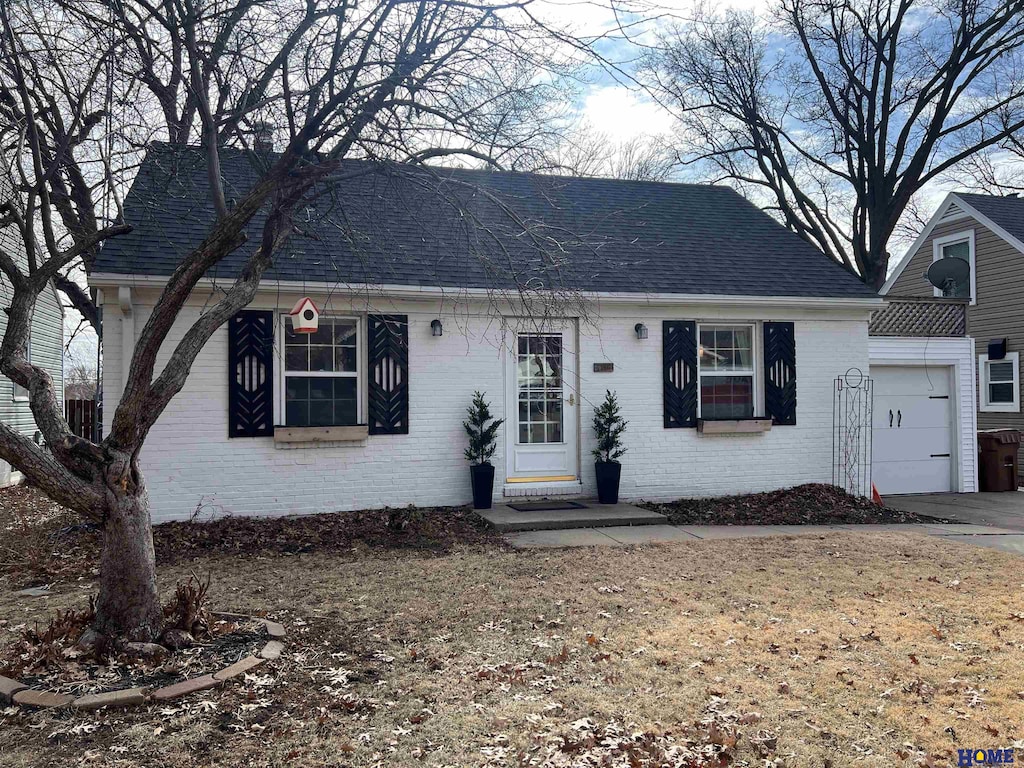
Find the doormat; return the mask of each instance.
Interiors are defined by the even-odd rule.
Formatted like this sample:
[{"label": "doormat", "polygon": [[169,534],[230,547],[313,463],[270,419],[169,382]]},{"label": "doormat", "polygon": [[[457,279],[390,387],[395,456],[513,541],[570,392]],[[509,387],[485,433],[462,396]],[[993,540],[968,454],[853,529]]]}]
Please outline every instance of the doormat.
[{"label": "doormat", "polygon": [[587,505],[573,501],[541,500],[542,501],[521,502],[509,503],[508,506],[512,509],[523,512],[568,510],[573,509],[587,509]]}]

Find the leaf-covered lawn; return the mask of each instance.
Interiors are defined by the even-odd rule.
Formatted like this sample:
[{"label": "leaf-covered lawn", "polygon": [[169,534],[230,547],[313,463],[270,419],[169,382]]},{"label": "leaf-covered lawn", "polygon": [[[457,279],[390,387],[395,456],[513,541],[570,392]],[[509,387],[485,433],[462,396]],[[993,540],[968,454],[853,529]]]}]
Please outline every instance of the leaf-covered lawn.
[{"label": "leaf-covered lawn", "polygon": [[[1024,572],[1017,557],[909,534],[831,534],[819,536],[683,543],[656,547],[517,552],[478,546],[441,555],[367,550],[265,557],[206,558],[160,568],[165,589],[191,571],[212,573],[215,609],[268,612],[288,625],[294,640],[283,658],[239,682],[165,706],[105,714],[4,712],[0,720],[0,754],[4,765],[246,766],[690,765],[714,765],[728,756],[741,765],[955,765],[956,747],[1008,747],[1024,736]],[[16,598],[8,588],[0,592],[0,643],[11,641],[16,626],[85,600],[89,583],[60,585],[57,596],[44,599]]]}]

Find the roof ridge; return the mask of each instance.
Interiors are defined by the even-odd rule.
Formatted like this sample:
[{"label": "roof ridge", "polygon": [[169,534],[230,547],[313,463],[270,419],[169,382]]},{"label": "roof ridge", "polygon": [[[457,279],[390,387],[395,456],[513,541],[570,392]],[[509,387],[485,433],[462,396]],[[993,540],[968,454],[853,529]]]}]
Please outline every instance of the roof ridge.
[{"label": "roof ridge", "polygon": [[[343,159],[342,163],[355,162],[373,165],[393,166],[417,169],[439,170],[473,174],[533,177],[549,180],[559,180],[592,182],[596,181],[647,186],[661,186],[719,190],[739,194],[735,189],[727,185],[704,182],[694,182],[663,180],[631,179],[609,176],[590,176],[575,174],[548,173],[513,169],[483,168],[422,164],[353,157]],[[183,145],[160,140],[154,140],[148,143],[146,147],[158,147],[174,150],[200,151],[203,147],[193,144]],[[225,145],[221,150],[227,150],[240,157],[244,157],[252,151],[237,146]],[[267,155],[278,157],[282,153],[274,152]]]}]

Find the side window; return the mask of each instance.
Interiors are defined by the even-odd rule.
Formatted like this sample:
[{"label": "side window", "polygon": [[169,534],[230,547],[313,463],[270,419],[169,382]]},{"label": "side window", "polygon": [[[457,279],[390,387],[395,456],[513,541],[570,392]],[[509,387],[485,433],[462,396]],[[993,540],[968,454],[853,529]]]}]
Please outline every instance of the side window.
[{"label": "side window", "polygon": [[1020,372],[1018,352],[1009,352],[1003,360],[989,360],[987,355],[979,355],[979,372],[980,386],[979,390],[980,410],[984,412],[1020,412]]},{"label": "side window", "polygon": [[958,298],[966,298],[974,302],[976,298],[975,291],[975,240],[974,229],[937,238],[933,242],[933,262],[945,258],[958,258],[970,264],[970,271],[968,280],[958,284],[934,289],[934,295]]}]

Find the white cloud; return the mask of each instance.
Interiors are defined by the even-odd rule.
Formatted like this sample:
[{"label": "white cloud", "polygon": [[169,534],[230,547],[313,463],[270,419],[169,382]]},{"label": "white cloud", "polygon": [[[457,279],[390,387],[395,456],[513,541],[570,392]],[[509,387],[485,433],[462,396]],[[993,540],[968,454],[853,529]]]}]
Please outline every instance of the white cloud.
[{"label": "white cloud", "polygon": [[636,91],[620,85],[593,86],[586,95],[580,113],[581,119],[596,131],[608,135],[612,140],[621,141],[639,135],[661,134],[669,132],[672,126],[672,119],[668,112],[654,102],[644,97]]}]

